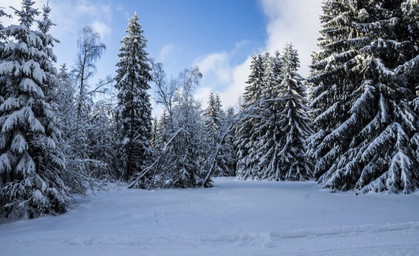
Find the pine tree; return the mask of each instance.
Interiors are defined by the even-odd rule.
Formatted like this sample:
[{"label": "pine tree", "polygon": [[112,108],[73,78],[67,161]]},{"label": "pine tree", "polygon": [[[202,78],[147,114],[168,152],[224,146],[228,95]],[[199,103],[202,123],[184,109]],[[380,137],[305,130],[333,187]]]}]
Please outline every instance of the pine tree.
[{"label": "pine tree", "polygon": [[135,172],[140,172],[151,163],[151,147],[150,143],[151,135],[151,111],[150,96],[147,91],[150,87],[149,82],[151,80],[150,69],[148,62],[147,52],[145,51],[146,43],[141,26],[138,22],[137,14],[133,14],[135,15],[130,19],[127,30],[127,35],[121,41],[123,45],[120,50],[117,74],[115,87],[118,89],[118,98],[117,117],[120,128],[119,132],[120,136],[121,167],[123,168],[123,175],[125,180],[129,180]]},{"label": "pine tree", "polygon": [[1,190],[0,202],[1,212],[8,217],[17,217],[26,216],[32,218],[44,214],[58,214],[66,211],[68,202],[68,189],[63,181],[65,174],[65,158],[59,146],[60,132],[56,125],[55,114],[51,94],[47,90],[53,89],[56,84],[56,71],[52,64],[55,60],[52,49],[53,38],[47,33],[50,27],[45,24],[52,24],[48,20],[48,7],[44,7],[44,19],[40,24],[40,31],[35,31],[31,29],[36,17],[39,13],[36,9],[32,8],[33,2],[29,0],[22,0],[22,10],[15,10],[15,14],[19,17],[20,25],[12,25],[6,28],[7,36],[12,38],[5,47],[1,57],[0,64],[1,87],[5,88],[4,102],[0,106],[0,154],[0,182]]},{"label": "pine tree", "polygon": [[278,155],[279,160],[278,169],[280,169],[281,179],[290,180],[308,180],[311,176],[311,169],[310,162],[305,158],[306,148],[305,142],[311,133],[311,121],[308,115],[308,111],[306,95],[306,88],[303,83],[303,78],[297,72],[299,65],[299,59],[297,51],[290,44],[285,47],[282,57],[282,80],[279,88],[279,98],[281,99],[282,107],[278,114],[279,119],[278,123],[283,134],[280,145],[281,149]]},{"label": "pine tree", "polygon": [[[216,153],[214,170],[212,174],[214,176],[234,176],[235,154],[233,145],[231,139],[231,128],[229,129],[231,125],[231,116],[229,120],[222,109],[221,101],[218,94],[214,95],[211,91],[209,98],[208,106],[204,114],[205,120],[206,130],[208,138],[208,144],[211,152],[210,155]],[[228,132],[224,130],[228,128]],[[230,114],[234,116],[234,113]]]},{"label": "pine tree", "polygon": [[323,28],[319,46],[323,49],[314,56],[313,74],[310,80],[314,85],[312,105],[314,109],[317,132],[312,138],[311,147],[317,163],[315,169],[316,176],[325,187],[343,190],[355,189],[365,192],[372,191],[409,192],[418,186],[418,171],[411,139],[416,130],[415,123],[417,115],[409,103],[414,96],[414,89],[417,79],[411,69],[415,65],[418,53],[416,43],[409,35],[410,28],[415,22],[406,22],[402,11],[403,1],[360,1],[344,2],[331,0],[324,3],[325,14],[322,18]]},{"label": "pine tree", "polygon": [[[1,21],[0,22],[0,56],[2,56],[2,53],[5,46],[7,42],[7,39],[6,30]],[[6,91],[4,86],[0,86],[0,104],[2,104],[4,100],[4,98]],[[6,13],[3,9],[4,8],[0,7],[0,18],[5,17],[11,18],[11,16]],[[7,82],[3,76],[0,76],[0,84],[6,84]]]},{"label": "pine tree", "polygon": [[223,153],[223,157],[225,160],[226,170],[229,170],[225,174],[225,176],[236,176],[237,157],[236,159],[237,153],[236,148],[234,145],[234,141],[236,136],[235,131],[236,133],[237,119],[237,115],[235,112],[234,108],[230,107],[226,111],[225,119],[222,125],[223,129],[227,129],[226,134],[224,138],[223,145],[224,148]]},{"label": "pine tree", "polygon": [[217,135],[221,125],[221,104],[220,102],[216,100],[213,93],[211,92],[209,96],[208,105],[207,109],[206,109],[204,114],[205,118],[205,123],[207,128],[208,136],[209,134],[211,140],[214,140]]},{"label": "pine tree", "polygon": [[326,136],[341,125],[343,120],[347,119],[348,115],[347,111],[353,103],[347,99],[353,90],[353,78],[359,76],[353,68],[355,64],[353,58],[360,47],[365,44],[363,35],[358,36],[358,32],[352,25],[352,19],[357,13],[352,10],[347,2],[335,0],[329,0],[324,2],[323,7],[323,14],[320,18],[323,28],[320,32],[322,36],[319,38],[318,45],[321,50],[315,53],[313,57],[312,74],[308,80],[312,84],[311,99],[311,106],[314,117],[314,125],[316,132],[310,137],[309,155],[315,160],[314,175],[319,182],[323,182],[322,175],[327,172],[330,168],[334,168],[338,155],[345,151],[348,146],[348,142],[343,143],[341,138],[336,137],[332,140],[325,141]]},{"label": "pine tree", "polygon": [[281,104],[279,96],[279,92],[282,75],[282,61],[278,52],[276,52],[272,58],[268,53],[265,54],[264,59],[263,87],[261,89],[261,95],[258,101],[253,104],[253,112],[258,114],[254,117],[252,133],[253,146],[250,152],[253,153],[256,163],[253,168],[254,174],[254,178],[272,180],[281,180],[279,160],[280,146],[280,140],[282,137],[282,132],[279,123],[279,113],[281,108]]},{"label": "pine tree", "polygon": [[[410,42],[414,42],[415,39],[417,43],[417,39],[419,34],[419,5],[418,1],[408,0],[402,3],[403,21],[407,24],[409,33],[408,32],[407,36]],[[417,86],[413,90],[415,94],[410,104],[415,113],[419,113],[419,74],[417,71],[419,68],[419,61],[418,48],[416,45],[415,51],[412,51],[412,60],[408,61],[405,69],[404,76],[410,85]],[[419,114],[417,114],[416,127],[416,131],[411,140],[411,142],[414,148],[416,156],[416,166],[419,166]],[[416,52],[416,57],[414,56]]]},{"label": "pine tree", "polygon": [[254,132],[256,120],[259,118],[259,114],[257,110],[257,105],[260,101],[264,84],[265,68],[265,58],[260,54],[254,55],[250,67],[251,73],[247,82],[248,84],[245,89],[244,98],[244,103],[242,107],[241,115],[235,140],[235,145],[237,149],[237,176],[241,179],[255,178],[257,175],[255,171],[255,167],[258,161],[257,151],[255,152],[256,135]]},{"label": "pine tree", "polygon": [[[5,29],[1,21],[0,22],[0,54],[6,43],[7,36],[5,34]],[[11,18],[11,16],[6,13],[3,9],[5,8],[1,7],[0,8],[0,18],[2,17],[6,17]]]}]

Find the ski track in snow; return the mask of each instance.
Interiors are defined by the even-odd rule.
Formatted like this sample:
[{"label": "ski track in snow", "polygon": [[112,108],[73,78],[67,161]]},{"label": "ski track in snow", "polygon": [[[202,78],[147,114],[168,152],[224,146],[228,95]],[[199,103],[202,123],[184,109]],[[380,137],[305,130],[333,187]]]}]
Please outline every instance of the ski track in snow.
[{"label": "ski track in snow", "polygon": [[112,189],[87,198],[80,198],[68,213],[56,217],[48,216],[32,220],[23,220],[0,224],[0,256],[27,255],[208,255],[310,255],[314,256],[333,255],[364,256],[387,255],[419,255],[419,193],[408,195],[394,195],[372,194],[356,196],[352,193],[330,193],[320,189],[312,182],[295,183],[291,182],[277,183],[269,182],[239,182],[229,178],[218,178],[213,189],[160,190],[154,191],[130,190],[123,188]]}]

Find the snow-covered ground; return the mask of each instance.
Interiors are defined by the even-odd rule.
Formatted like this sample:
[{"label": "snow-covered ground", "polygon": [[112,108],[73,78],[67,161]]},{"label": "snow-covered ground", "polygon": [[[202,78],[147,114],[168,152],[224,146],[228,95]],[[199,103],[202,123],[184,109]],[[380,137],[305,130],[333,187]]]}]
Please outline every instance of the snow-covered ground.
[{"label": "snow-covered ground", "polygon": [[23,220],[0,224],[0,255],[154,255],[241,255],[393,255],[419,255],[419,193],[408,195],[395,195],[371,194],[355,196],[352,192],[344,193],[331,193],[320,189],[314,182],[287,182],[283,183],[263,182],[242,182],[227,178],[215,179],[215,187],[210,189],[185,189],[148,191],[138,190],[129,190],[121,187],[79,200],[69,212],[63,215],[54,217],[49,216],[32,220]]}]

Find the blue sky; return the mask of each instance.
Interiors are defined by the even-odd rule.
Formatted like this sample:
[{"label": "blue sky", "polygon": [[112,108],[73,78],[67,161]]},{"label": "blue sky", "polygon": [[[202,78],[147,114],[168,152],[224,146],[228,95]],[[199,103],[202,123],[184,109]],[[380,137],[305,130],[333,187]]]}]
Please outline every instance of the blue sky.
[{"label": "blue sky", "polygon": [[[65,63],[69,66],[73,66],[77,51],[76,45],[78,32],[83,25],[90,25],[102,35],[103,42],[107,45],[107,50],[97,65],[97,76],[91,81],[91,85],[98,79],[114,74],[120,42],[125,33],[128,20],[136,10],[148,41],[147,50],[151,57],[163,63],[168,74],[174,76],[185,68],[198,65],[204,76],[199,87],[196,91],[196,97],[200,99],[205,107],[210,90],[219,93],[225,107],[237,105],[239,95],[243,92],[249,71],[250,56],[256,52],[266,50],[272,51],[281,50],[287,42],[292,42],[299,51],[302,64],[301,72],[305,77],[308,73],[311,53],[316,50],[316,40],[320,26],[318,19],[320,12],[321,0],[139,0],[135,1],[125,0],[49,0],[49,4],[52,8],[51,18],[57,25],[52,31],[53,35],[62,42],[53,49],[58,58],[58,64]],[[3,0],[1,5],[19,7],[20,0]],[[48,0],[35,0],[38,8]],[[159,112],[156,106],[155,115]]]}]

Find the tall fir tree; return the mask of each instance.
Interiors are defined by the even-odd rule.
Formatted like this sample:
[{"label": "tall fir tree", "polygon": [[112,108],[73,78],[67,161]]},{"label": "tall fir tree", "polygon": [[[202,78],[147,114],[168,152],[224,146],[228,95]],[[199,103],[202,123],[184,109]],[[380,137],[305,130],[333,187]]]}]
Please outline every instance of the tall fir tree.
[{"label": "tall fir tree", "polygon": [[[6,36],[5,32],[5,28],[1,20],[0,22],[0,54],[6,43],[7,36]],[[6,17],[10,18],[12,17],[5,12],[3,7],[0,7],[0,18],[2,17]]]},{"label": "tall fir tree", "polygon": [[238,127],[235,140],[235,145],[237,149],[237,176],[241,179],[248,179],[256,177],[255,167],[258,161],[258,159],[255,150],[256,138],[254,132],[256,120],[259,118],[259,114],[256,108],[260,101],[262,94],[262,89],[264,85],[265,67],[266,62],[264,57],[262,54],[258,54],[253,56],[250,68],[251,72],[249,76],[243,97],[244,101],[240,114],[241,116]]},{"label": "tall fir tree", "polygon": [[251,152],[254,152],[253,156],[256,160],[254,167],[254,176],[253,178],[278,181],[283,179],[280,174],[280,161],[279,154],[281,149],[280,144],[282,133],[280,125],[280,111],[282,107],[281,99],[279,98],[280,92],[280,87],[282,79],[282,59],[277,51],[274,56],[270,56],[267,52],[264,57],[264,63],[263,86],[261,90],[261,95],[258,101],[253,104],[254,112],[257,113],[254,120],[252,134],[252,139],[254,142]]},{"label": "tall fir tree", "polygon": [[[6,30],[3,24],[2,25],[2,21],[0,21],[0,56],[2,56],[2,53],[5,46],[7,42],[7,39]],[[4,97],[6,92],[6,88],[3,86],[1,86],[0,89],[0,104],[2,104],[4,100]],[[3,9],[3,7],[0,7],[0,18],[5,17],[11,18],[11,16],[6,13]],[[0,77],[0,84],[6,84],[5,77],[1,76]]]},{"label": "tall fir tree", "polygon": [[209,154],[216,154],[214,161],[215,161],[215,164],[212,176],[234,176],[235,154],[233,145],[231,139],[232,139],[231,132],[232,132],[231,125],[233,113],[231,114],[232,116],[228,119],[222,108],[221,100],[218,94],[215,95],[211,92],[209,97],[208,106],[204,113],[206,130],[208,139],[208,145],[212,152]]},{"label": "tall fir tree", "polygon": [[279,89],[279,98],[282,104],[281,109],[278,114],[279,118],[278,123],[283,134],[280,145],[281,149],[278,155],[279,160],[278,169],[280,169],[281,179],[288,180],[306,180],[311,178],[311,163],[306,157],[306,140],[312,134],[311,125],[311,121],[308,114],[308,102],[306,98],[306,88],[303,83],[303,79],[297,72],[300,65],[298,54],[290,43],[284,49],[282,57],[282,80]]},{"label": "tall fir tree", "polygon": [[419,174],[412,139],[417,129],[415,125],[417,114],[412,108],[410,103],[414,97],[414,88],[417,83],[417,76],[413,70],[417,65],[418,48],[417,43],[411,36],[411,27],[417,26],[416,21],[408,21],[403,13],[403,7],[407,1],[337,1],[331,0],[324,3],[324,9],[322,37],[319,41],[321,51],[314,55],[313,74],[310,80],[314,85],[312,106],[314,110],[317,133],[312,137],[311,152],[316,160],[315,174],[324,187],[342,190],[356,189],[363,192],[373,191],[410,192],[419,186],[418,180]]},{"label": "tall fir tree", "polygon": [[127,31],[127,35],[121,41],[123,45],[120,50],[119,59],[115,86],[118,91],[118,104],[116,112],[119,127],[120,141],[120,157],[123,176],[125,180],[129,180],[135,172],[140,172],[151,163],[151,158],[152,154],[150,142],[151,138],[151,111],[150,96],[147,91],[150,87],[149,82],[151,79],[150,70],[146,49],[146,40],[143,35],[143,31],[139,23],[137,14],[135,14],[129,21]]},{"label": "tall fir tree", "polygon": [[54,89],[57,84],[56,71],[52,63],[56,60],[52,50],[53,42],[53,37],[48,34],[50,22],[48,18],[49,7],[44,7],[44,19],[40,22],[39,31],[35,31],[31,29],[39,12],[32,7],[35,2],[28,0],[22,0],[22,10],[15,10],[15,14],[19,17],[20,25],[11,25],[6,28],[6,34],[14,40],[8,41],[1,56],[0,65],[1,87],[5,88],[4,102],[0,105],[0,172],[1,176],[0,180],[1,192],[0,201],[1,213],[9,217],[20,217],[25,216],[32,218],[44,214],[58,214],[66,211],[69,197],[68,189],[63,180],[65,176],[65,158],[59,145],[60,132],[56,125],[54,108],[50,90]]},{"label": "tall fir tree", "polygon": [[236,168],[237,164],[237,151],[234,142],[236,136],[237,118],[238,115],[233,107],[227,108],[223,126],[222,127],[226,129],[226,134],[224,138],[224,142],[225,152],[223,156],[226,161],[226,165],[229,172],[224,175],[229,176],[236,176],[237,174]]},{"label": "tall fir tree", "polygon": [[411,142],[414,148],[416,156],[417,165],[419,165],[419,100],[419,72],[416,71],[419,69],[419,56],[418,52],[419,48],[417,40],[419,36],[419,2],[414,0],[406,0],[402,5],[403,18],[408,27],[408,31],[409,33],[405,36],[409,37],[409,41],[413,43],[416,39],[416,57],[414,57],[415,51],[412,51],[412,60],[405,63],[407,64],[404,72],[408,82],[415,86],[415,95],[413,99],[410,104],[413,109],[417,115],[416,126],[416,134],[412,137]]}]

